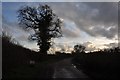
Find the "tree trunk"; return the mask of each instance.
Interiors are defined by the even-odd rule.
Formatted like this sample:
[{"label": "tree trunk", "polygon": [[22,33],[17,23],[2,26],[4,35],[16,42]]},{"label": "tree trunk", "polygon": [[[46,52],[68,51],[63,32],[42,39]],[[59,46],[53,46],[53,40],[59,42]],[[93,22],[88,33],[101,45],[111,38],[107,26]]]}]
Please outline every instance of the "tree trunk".
[{"label": "tree trunk", "polygon": [[43,40],[40,47],[39,46],[40,50],[40,54],[47,55],[47,51],[49,50],[50,46],[50,42],[49,42],[45,40]]},{"label": "tree trunk", "polygon": [[39,28],[40,33],[39,36],[41,39],[41,43],[39,45],[40,50],[40,54],[44,55],[48,55],[47,54],[48,49],[49,51],[50,45],[49,39],[50,40],[48,37],[46,26],[43,25],[43,28]]}]

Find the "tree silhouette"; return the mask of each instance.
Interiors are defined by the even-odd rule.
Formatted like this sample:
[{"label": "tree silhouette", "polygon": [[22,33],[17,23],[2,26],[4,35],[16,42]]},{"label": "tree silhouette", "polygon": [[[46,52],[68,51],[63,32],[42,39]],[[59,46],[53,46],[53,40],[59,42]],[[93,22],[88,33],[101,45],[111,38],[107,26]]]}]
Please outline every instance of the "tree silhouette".
[{"label": "tree silhouette", "polygon": [[74,48],[74,52],[79,53],[84,53],[85,51],[85,47],[79,44],[77,45],[75,45]]},{"label": "tree silhouette", "polygon": [[33,29],[35,33],[36,34],[31,35],[30,39],[32,40],[36,40],[37,42],[38,47],[39,45],[40,53],[43,54],[47,54],[47,52],[52,44],[51,43],[51,39],[53,38],[57,38],[62,36],[61,29],[61,24],[62,22],[59,17],[55,15],[55,14],[50,7],[51,6],[45,5],[40,5],[37,7],[25,6],[20,8],[18,11],[18,18],[20,26],[22,26],[22,27],[26,29],[24,30]]}]

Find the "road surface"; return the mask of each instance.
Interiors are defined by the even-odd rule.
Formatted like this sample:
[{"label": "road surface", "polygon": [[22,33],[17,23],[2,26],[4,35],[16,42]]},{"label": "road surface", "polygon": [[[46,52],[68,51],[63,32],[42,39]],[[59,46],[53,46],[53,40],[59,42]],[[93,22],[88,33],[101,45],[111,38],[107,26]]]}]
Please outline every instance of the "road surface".
[{"label": "road surface", "polygon": [[54,71],[53,79],[54,78],[82,78],[89,79],[89,77],[80,70],[77,69],[76,66],[71,63],[71,59],[73,58],[67,58],[69,59],[65,59],[56,63],[55,64],[54,68],[55,66]]}]

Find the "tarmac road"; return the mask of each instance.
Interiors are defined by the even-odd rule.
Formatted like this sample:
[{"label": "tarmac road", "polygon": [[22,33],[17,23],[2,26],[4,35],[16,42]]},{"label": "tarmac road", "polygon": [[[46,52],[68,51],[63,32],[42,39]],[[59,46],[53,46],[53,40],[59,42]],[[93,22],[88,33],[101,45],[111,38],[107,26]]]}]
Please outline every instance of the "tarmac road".
[{"label": "tarmac road", "polygon": [[79,78],[86,79],[90,79],[87,75],[82,72],[82,70],[78,70],[75,65],[72,64],[71,61],[72,58],[67,58],[69,59],[65,59],[54,64],[54,73],[53,78]]}]

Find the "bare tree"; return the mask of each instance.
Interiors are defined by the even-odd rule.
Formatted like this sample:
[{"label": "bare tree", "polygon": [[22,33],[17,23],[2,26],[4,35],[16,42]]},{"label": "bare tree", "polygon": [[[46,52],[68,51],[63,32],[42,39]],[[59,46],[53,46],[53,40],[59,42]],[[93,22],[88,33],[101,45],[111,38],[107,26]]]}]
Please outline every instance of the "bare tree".
[{"label": "bare tree", "polygon": [[39,45],[40,53],[43,54],[47,54],[47,52],[49,49],[51,45],[51,39],[53,38],[57,38],[62,36],[61,25],[62,22],[58,16],[56,16],[50,7],[51,6],[45,5],[40,5],[37,7],[25,6],[20,8],[18,11],[18,17],[19,23],[23,28],[28,29],[33,29],[35,33],[36,34],[31,35],[31,39],[34,40],[38,41],[37,42],[38,47]]}]

